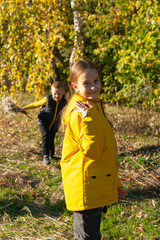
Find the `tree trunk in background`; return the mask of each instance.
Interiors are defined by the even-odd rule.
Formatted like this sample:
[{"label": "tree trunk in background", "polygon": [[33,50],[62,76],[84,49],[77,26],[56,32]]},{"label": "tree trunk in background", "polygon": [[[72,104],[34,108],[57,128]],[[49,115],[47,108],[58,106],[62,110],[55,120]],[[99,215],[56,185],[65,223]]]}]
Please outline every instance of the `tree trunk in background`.
[{"label": "tree trunk in background", "polygon": [[81,17],[80,10],[79,12],[79,7],[77,3],[77,0],[70,0],[72,11],[73,9],[73,19],[75,31],[75,35],[74,44],[73,50],[70,57],[70,66],[72,66],[77,59],[82,59],[84,54],[85,47],[84,46],[84,38],[83,25],[83,21]]},{"label": "tree trunk in background", "polygon": [[51,63],[52,73],[52,78],[53,82],[60,81],[61,81],[60,76],[59,70],[56,65],[57,62],[59,62],[59,60],[57,56],[58,56],[60,55],[57,47],[55,46],[52,52],[53,56]]}]

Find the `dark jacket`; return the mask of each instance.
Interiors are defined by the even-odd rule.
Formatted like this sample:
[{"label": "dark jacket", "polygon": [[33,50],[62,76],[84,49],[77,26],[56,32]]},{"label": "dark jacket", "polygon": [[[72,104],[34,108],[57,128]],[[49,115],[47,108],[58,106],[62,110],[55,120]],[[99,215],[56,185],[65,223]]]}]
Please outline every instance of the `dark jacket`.
[{"label": "dark jacket", "polygon": [[67,104],[67,100],[66,100],[64,95],[61,100],[62,101],[56,102],[52,97],[52,95],[49,95],[46,97],[47,99],[46,105],[41,108],[41,111],[39,115],[38,116],[38,123],[41,124],[42,124],[50,130],[56,132],[57,132],[60,125],[61,119],[61,114],[62,110],[65,106]]}]

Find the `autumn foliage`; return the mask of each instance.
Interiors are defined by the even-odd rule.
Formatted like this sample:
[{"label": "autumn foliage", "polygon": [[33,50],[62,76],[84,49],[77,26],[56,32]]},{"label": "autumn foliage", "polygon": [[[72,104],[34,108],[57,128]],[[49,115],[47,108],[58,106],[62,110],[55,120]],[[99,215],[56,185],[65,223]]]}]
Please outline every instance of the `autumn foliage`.
[{"label": "autumn foliage", "polygon": [[[135,0],[128,1],[116,0],[112,1],[104,0],[92,1],[78,0],[74,1],[64,0],[1,0],[0,7],[0,43],[1,51],[0,56],[1,60],[0,87],[1,92],[14,94],[18,91],[26,91],[33,92],[37,99],[45,94],[53,79],[59,78],[66,83],[68,82],[69,61],[73,48],[83,49],[83,53],[77,56],[84,56],[92,60],[97,64],[101,71],[104,84],[103,91],[103,97],[106,101],[113,102],[118,102],[121,104],[133,105],[141,103],[147,107],[151,107],[158,108],[160,103],[160,83],[159,70],[160,62],[158,57],[159,53],[159,34],[158,23],[160,19],[158,12],[158,0]],[[79,14],[83,22],[83,29],[76,32],[75,23],[75,9]],[[71,7],[72,2],[76,3],[76,8]]]}]

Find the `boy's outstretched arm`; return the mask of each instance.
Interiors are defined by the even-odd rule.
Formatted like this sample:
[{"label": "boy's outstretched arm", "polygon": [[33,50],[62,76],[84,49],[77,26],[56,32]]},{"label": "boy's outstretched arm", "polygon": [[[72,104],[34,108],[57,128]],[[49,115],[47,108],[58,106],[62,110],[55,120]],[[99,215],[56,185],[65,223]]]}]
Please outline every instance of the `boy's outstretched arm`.
[{"label": "boy's outstretched arm", "polygon": [[21,108],[21,106],[19,111],[22,112],[28,110],[34,109],[42,106],[46,104],[47,100],[47,98],[45,97],[39,101],[29,104]]}]

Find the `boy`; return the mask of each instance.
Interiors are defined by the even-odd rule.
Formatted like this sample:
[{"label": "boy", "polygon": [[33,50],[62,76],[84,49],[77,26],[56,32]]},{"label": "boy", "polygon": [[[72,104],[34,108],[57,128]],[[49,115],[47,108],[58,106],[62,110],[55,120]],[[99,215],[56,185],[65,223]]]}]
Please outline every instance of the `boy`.
[{"label": "boy", "polygon": [[52,94],[48,95],[38,102],[32,103],[22,108],[21,107],[21,111],[37,108],[41,106],[42,106],[40,113],[38,116],[38,124],[40,129],[42,140],[42,141],[43,163],[46,165],[50,164],[50,158],[54,158],[55,150],[54,141],[55,135],[59,128],[60,124],[60,118],[61,112],[64,107],[67,103],[67,101],[64,96],[65,92],[65,88],[62,82],[58,81],[55,81],[51,86],[51,93]]}]

